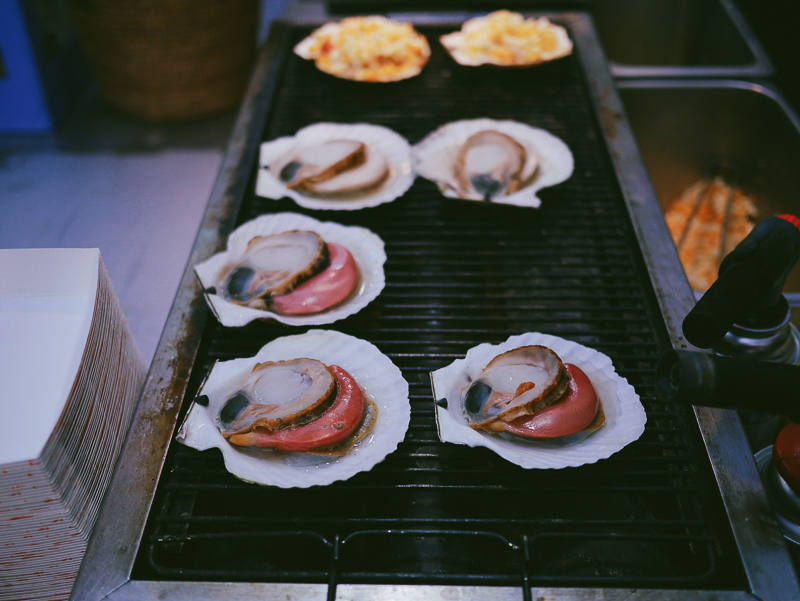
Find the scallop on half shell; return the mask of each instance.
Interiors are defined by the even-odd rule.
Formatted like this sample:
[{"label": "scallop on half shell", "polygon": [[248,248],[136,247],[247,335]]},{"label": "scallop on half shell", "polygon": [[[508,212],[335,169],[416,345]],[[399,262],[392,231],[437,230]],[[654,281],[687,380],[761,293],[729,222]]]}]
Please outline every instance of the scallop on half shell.
[{"label": "scallop on half shell", "polygon": [[[226,249],[194,267],[209,306],[222,325],[230,327],[242,326],[256,319],[272,319],[288,325],[318,325],[332,323],[360,311],[379,295],[385,284],[384,265],[386,258],[383,241],[375,234],[364,228],[320,221],[296,213],[276,213],[259,217],[242,225],[229,235]],[[308,301],[310,292],[304,289],[314,285],[315,278],[325,278],[338,267],[350,269],[349,287],[338,298],[342,301],[317,312],[297,313],[298,303]],[[324,291],[326,296],[336,292],[329,285]]]},{"label": "scallop on half shell", "polygon": [[572,51],[573,45],[564,27],[551,23],[546,17],[526,19],[522,14],[504,10],[498,10],[487,15],[470,19],[464,22],[461,30],[440,37],[440,41],[455,61],[464,66],[478,66],[487,64],[508,67],[533,66],[569,55]]},{"label": "scallop on half shell", "polygon": [[[399,369],[371,343],[339,332],[324,330],[311,330],[304,334],[279,338],[267,344],[253,357],[215,363],[199,391],[176,435],[177,441],[200,451],[215,447],[221,450],[227,470],[242,480],[284,488],[303,488],[345,480],[362,471],[368,471],[395,450],[404,437],[410,421],[409,388]],[[335,455],[283,451],[231,444],[230,440],[257,424],[280,430],[280,420],[293,419],[318,407],[318,400],[326,397],[332,382],[326,372],[337,370],[336,366],[347,372],[358,386],[366,401],[375,405],[376,412],[371,430],[343,454]]]},{"label": "scallop on half shell", "polygon": [[[609,457],[640,437],[644,431],[646,415],[638,396],[632,386],[616,372],[609,357],[593,349],[555,336],[532,332],[511,337],[500,345],[482,344],[469,350],[464,358],[431,373],[439,437],[442,441],[474,447],[480,446],[488,448],[507,460],[526,469],[557,469],[593,463]],[[605,423],[587,436],[568,436],[546,440],[526,439],[480,427],[501,413],[537,411],[547,405],[547,399],[558,392],[552,383],[566,363],[576,365],[590,381],[602,406]],[[497,412],[493,406],[495,400],[502,402]]]},{"label": "scallop on half shell", "polygon": [[479,376],[463,392],[462,403],[468,418],[470,427],[480,429],[488,428],[491,423],[499,419],[510,421],[521,416],[534,414],[557,401],[565,392],[569,384],[569,377],[559,356],[550,349],[540,345],[530,345],[504,352],[490,361]]},{"label": "scallop on half shell", "polygon": [[402,136],[387,128],[369,124],[352,124],[318,123],[299,130],[294,136],[280,138],[261,144],[258,174],[256,184],[256,194],[277,200],[288,196],[305,209],[356,210],[390,202],[401,196],[409,189],[415,177],[411,167],[411,152],[409,144]]},{"label": "scallop on half shell", "polygon": [[412,147],[412,162],[416,173],[436,183],[446,197],[492,202],[537,208],[542,204],[536,193],[540,189],[561,183],[570,177],[574,168],[574,160],[571,152],[563,141],[544,130],[514,121],[501,121],[489,119],[477,119],[453,122],[442,126]]}]

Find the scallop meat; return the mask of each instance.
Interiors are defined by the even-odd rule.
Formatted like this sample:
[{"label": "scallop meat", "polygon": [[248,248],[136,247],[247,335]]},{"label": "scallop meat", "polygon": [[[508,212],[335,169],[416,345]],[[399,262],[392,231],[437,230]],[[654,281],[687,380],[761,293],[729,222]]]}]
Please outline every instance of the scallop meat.
[{"label": "scallop meat", "polygon": [[256,183],[256,195],[278,200],[287,196],[305,208],[313,209],[354,210],[374,206],[394,200],[406,192],[413,182],[414,176],[411,165],[409,144],[403,137],[387,128],[369,124],[318,123],[299,130],[294,136],[279,138],[262,144],[259,161],[260,167]]},{"label": "scallop meat", "polygon": [[501,354],[491,360],[476,380],[462,390],[462,402],[471,428],[486,429],[496,420],[509,421],[521,416],[533,414],[556,402],[569,387],[569,377],[559,356],[549,348],[537,344],[514,349]]},{"label": "scallop meat", "polygon": [[256,308],[265,308],[267,296],[286,294],[324,268],[329,260],[329,251],[325,242],[317,233],[310,231],[290,231],[265,237],[257,236],[250,240],[243,255],[229,267],[228,271],[222,280],[222,296],[233,303]]},{"label": "scallop meat", "polygon": [[560,183],[569,178],[574,168],[573,156],[564,142],[546,131],[518,122],[487,119],[477,119],[453,122],[443,125],[412,147],[412,158],[414,169],[418,174],[436,183],[443,195],[448,197],[537,208],[542,203],[535,193],[540,189]]}]

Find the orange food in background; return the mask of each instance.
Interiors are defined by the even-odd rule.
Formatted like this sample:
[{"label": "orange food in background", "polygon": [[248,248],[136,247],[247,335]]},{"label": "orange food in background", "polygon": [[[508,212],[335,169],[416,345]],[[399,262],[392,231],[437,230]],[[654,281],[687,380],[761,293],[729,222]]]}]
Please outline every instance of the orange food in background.
[{"label": "orange food in background", "polygon": [[[678,249],[681,262],[693,289],[705,292],[717,278],[720,264],[720,249],[727,204],[733,194],[723,256],[733,250],[754,228],[757,211],[752,200],[739,189],[728,185],[721,177],[713,180],[701,180],[686,189],[680,197],[674,201],[665,213],[665,220],[677,247],[688,225],[688,231]],[[690,218],[697,207],[695,216]]]}]

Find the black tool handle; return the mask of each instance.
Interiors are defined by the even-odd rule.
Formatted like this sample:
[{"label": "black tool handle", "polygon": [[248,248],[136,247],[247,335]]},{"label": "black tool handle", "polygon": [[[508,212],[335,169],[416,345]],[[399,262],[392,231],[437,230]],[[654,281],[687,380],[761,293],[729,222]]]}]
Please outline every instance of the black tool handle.
[{"label": "black tool handle", "polygon": [[656,368],[656,392],[661,401],[704,406],[755,411],[788,416],[793,421],[800,421],[800,367],[791,365],[727,357],[697,352],[669,350],[662,355]]},{"label": "black tool handle", "polygon": [[710,348],[720,341],[734,324],[749,324],[755,327],[769,327],[781,322],[786,314],[785,300],[781,295],[786,278],[800,256],[800,222],[792,215],[769,218],[759,223],[743,241],[723,260],[719,270],[719,277],[685,318],[683,324],[683,333],[688,341],[699,348]]}]

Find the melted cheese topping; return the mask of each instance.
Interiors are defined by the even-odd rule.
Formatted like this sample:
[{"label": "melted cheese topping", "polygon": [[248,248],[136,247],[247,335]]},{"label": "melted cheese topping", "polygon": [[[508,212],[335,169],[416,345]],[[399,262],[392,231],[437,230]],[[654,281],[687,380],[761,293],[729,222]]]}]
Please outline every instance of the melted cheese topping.
[{"label": "melted cheese topping", "polygon": [[425,37],[416,32],[411,24],[396,22],[381,16],[347,18],[338,23],[329,23],[318,29],[296,47],[295,52],[304,58],[313,59],[320,70],[338,77],[360,81],[381,82],[396,81],[417,75],[430,57],[430,48]]},{"label": "melted cheese topping", "polygon": [[525,19],[521,14],[504,10],[500,10],[482,17],[471,19],[464,23],[462,30],[442,37],[441,42],[459,63],[467,65],[477,65],[487,63],[505,66],[518,65],[531,65],[568,55],[573,48],[564,28],[550,23],[545,17]]}]

